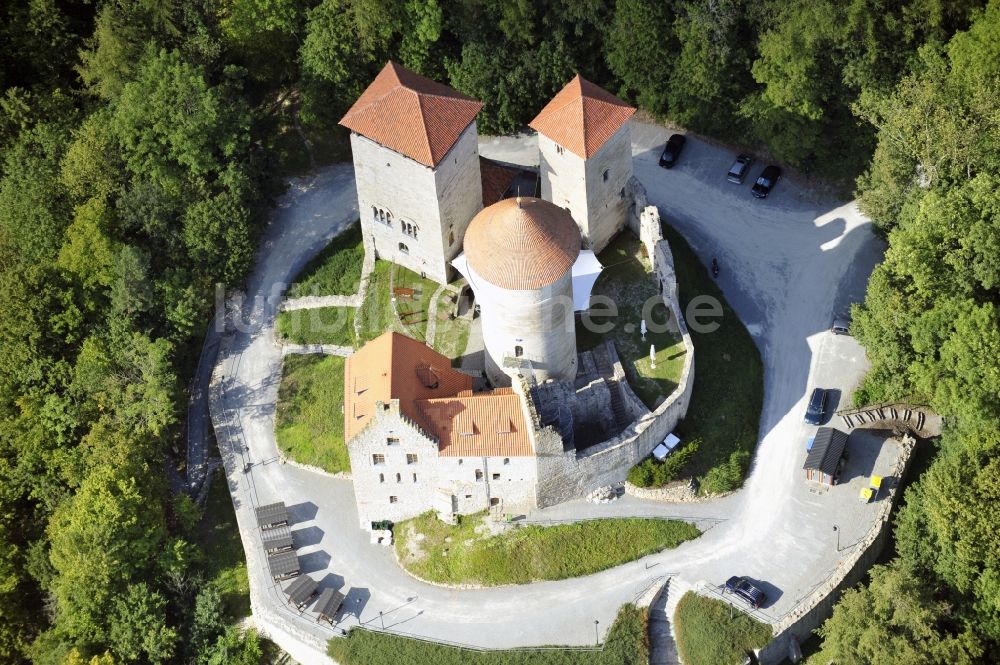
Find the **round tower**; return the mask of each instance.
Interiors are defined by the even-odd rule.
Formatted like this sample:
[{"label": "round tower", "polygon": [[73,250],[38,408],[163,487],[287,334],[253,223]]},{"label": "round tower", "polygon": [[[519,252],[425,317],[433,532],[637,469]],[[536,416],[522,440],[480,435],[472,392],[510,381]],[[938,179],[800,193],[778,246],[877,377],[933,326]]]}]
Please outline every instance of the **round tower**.
[{"label": "round tower", "polygon": [[548,379],[574,381],[577,369],[572,282],[572,268],[581,250],[581,233],[568,211],[538,198],[520,197],[501,201],[482,210],[474,217],[465,234],[464,245],[469,281],[479,303],[486,354],[486,371],[493,385],[509,385],[511,376],[521,373],[531,375],[540,382]]}]

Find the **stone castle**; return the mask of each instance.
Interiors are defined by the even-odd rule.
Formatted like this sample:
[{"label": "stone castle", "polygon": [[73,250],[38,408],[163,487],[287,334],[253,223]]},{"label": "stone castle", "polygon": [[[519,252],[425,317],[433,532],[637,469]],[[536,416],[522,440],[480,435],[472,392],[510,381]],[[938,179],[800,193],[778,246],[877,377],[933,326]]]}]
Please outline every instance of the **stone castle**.
[{"label": "stone castle", "polygon": [[[528,510],[578,497],[598,487],[624,480],[628,470],[662,441],[686,411],[693,379],[693,350],[677,304],[673,263],[654,208],[646,208],[642,186],[633,178],[629,123],[635,109],[577,75],[529,123],[539,134],[541,197],[503,198],[511,178],[496,177],[504,168],[479,157],[475,117],[483,104],[389,62],[340,122],[350,130],[365,250],[445,284],[457,269],[467,278],[480,309],[489,390],[426,345],[396,333],[386,333],[349,356],[345,371],[345,431],[361,526],[382,520],[399,521],[433,509],[444,518],[493,508],[507,512]],[[688,351],[680,386],[652,412],[632,393],[612,343],[577,354],[574,311],[586,308],[593,279],[577,279],[581,264],[596,265],[593,252],[602,250],[627,224],[641,237],[654,264],[664,301],[681,331]]]}]

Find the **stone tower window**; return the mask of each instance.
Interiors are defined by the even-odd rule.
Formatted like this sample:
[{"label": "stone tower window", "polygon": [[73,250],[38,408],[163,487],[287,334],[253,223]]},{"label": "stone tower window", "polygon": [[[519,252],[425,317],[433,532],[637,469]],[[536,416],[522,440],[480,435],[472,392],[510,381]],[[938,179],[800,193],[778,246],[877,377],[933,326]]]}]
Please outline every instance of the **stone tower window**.
[{"label": "stone tower window", "polygon": [[602,178],[605,183],[608,180],[609,176],[609,170],[605,169],[602,174]]},{"label": "stone tower window", "polygon": [[385,462],[385,458],[383,454],[372,454],[372,461],[373,465],[383,465]]},{"label": "stone tower window", "polygon": [[448,240],[448,242],[449,246],[454,244],[455,240],[455,236],[453,231],[449,231]]},{"label": "stone tower window", "polygon": [[409,254],[409,250],[407,245],[401,242],[398,245],[398,247],[399,251],[405,254]]},{"label": "stone tower window", "polygon": [[521,346],[515,346],[514,351],[515,357],[522,357],[523,355],[523,347]]},{"label": "stone tower window", "polygon": [[401,482],[401,474],[399,473],[396,474],[396,479],[397,483]]},{"label": "stone tower window", "polygon": [[483,471],[479,469],[475,469],[475,477],[476,481],[482,481],[483,479]]},{"label": "stone tower window", "polygon": [[394,504],[398,502],[398,497],[396,496],[390,496],[389,498],[389,502],[390,504]]},{"label": "stone tower window", "polygon": [[407,464],[415,464],[418,462],[418,458],[416,454],[408,453],[406,457]]},{"label": "stone tower window", "polygon": [[384,483],[385,481],[384,474],[382,473],[379,474],[379,479],[380,483]]},{"label": "stone tower window", "polygon": [[411,223],[403,221],[402,226],[403,233],[415,239],[417,238],[418,231],[418,227]]},{"label": "stone tower window", "polygon": [[557,154],[562,155],[563,155],[565,150],[563,146],[557,144],[556,149]]}]

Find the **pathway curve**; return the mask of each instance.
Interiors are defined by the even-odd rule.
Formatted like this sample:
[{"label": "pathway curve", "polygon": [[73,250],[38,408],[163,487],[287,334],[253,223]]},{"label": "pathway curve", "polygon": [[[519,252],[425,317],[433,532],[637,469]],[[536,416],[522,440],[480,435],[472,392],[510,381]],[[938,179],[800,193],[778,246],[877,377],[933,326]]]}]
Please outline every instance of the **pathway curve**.
[{"label": "pathway curve", "polygon": [[[724,268],[720,283],[742,320],[755,333],[765,364],[765,397],[757,455],[745,489],[718,502],[685,505],[623,500],[603,507],[609,512],[631,510],[659,516],[710,517],[717,523],[700,538],[670,550],[584,578],[493,589],[453,590],[420,583],[399,569],[391,550],[370,544],[358,525],[352,484],[278,463],[273,420],[282,354],[273,341],[273,324],[283,286],[337,232],[356,218],[354,187],[350,164],[326,169],[309,182],[297,182],[274,216],[249,285],[248,320],[221,347],[210,401],[248,559],[254,610],[281,646],[302,662],[322,662],[322,641],[334,633],[307,616],[296,617],[283,606],[279,589],[268,579],[251,507],[280,499],[290,506],[296,531],[310,535],[298,551],[305,570],[323,585],[349,588],[346,624],[378,625],[381,612],[389,630],[433,639],[493,647],[548,644],[588,644],[593,638],[594,620],[606,631],[621,604],[630,601],[658,575],[680,574],[686,581],[719,583],[734,573],[767,580],[773,601],[761,615],[772,620],[793,609],[824,575],[836,570],[850,546],[835,550],[829,524],[839,522],[843,542],[852,543],[866,531],[877,508],[852,501],[824,501],[807,491],[800,470],[809,429],[801,421],[807,390],[818,382],[848,394],[866,368],[863,351],[850,337],[834,338],[825,332],[833,312],[862,295],[869,271],[881,255],[881,247],[853,203],[816,200],[790,180],[781,182],[770,199],[756,202],[745,188],[728,185],[723,177],[731,154],[691,139],[679,167],[667,172],[656,168],[656,158],[667,132],[661,128],[637,124],[633,132],[636,173],[667,220],[677,225],[703,259],[718,256]],[[576,503],[539,511],[535,518],[592,510]]]}]

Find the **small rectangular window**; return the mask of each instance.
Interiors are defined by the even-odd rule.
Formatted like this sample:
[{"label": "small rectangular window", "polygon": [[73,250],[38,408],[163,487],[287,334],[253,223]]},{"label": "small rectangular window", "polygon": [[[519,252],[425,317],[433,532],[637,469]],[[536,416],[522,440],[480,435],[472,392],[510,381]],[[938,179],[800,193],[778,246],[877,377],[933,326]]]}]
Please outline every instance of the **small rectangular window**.
[{"label": "small rectangular window", "polygon": [[416,454],[410,454],[406,455],[407,464],[416,464],[418,460],[418,458]]},{"label": "small rectangular window", "polygon": [[398,445],[400,441],[398,437],[387,437],[386,443],[390,446],[394,445]]},{"label": "small rectangular window", "polygon": [[390,496],[389,498],[389,502],[390,504],[394,504],[398,502],[398,497],[396,496]]},{"label": "small rectangular window", "polygon": [[415,473],[412,474],[413,482],[416,483],[417,481],[417,474]]},{"label": "small rectangular window", "polygon": [[509,465],[510,463],[510,459],[508,458],[504,458],[503,464],[505,465]]},{"label": "small rectangular window", "polygon": [[483,471],[479,469],[476,469],[475,473],[475,477],[476,481],[482,481],[484,476]]},{"label": "small rectangular window", "polygon": [[499,480],[500,478],[500,474],[498,473],[493,473],[492,475],[492,479],[495,480]]},{"label": "small rectangular window", "polygon": [[383,454],[372,454],[372,463],[375,465],[383,465],[385,462],[385,458]]}]

